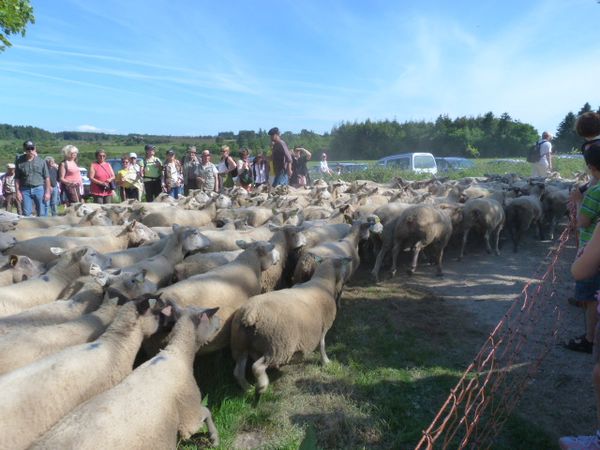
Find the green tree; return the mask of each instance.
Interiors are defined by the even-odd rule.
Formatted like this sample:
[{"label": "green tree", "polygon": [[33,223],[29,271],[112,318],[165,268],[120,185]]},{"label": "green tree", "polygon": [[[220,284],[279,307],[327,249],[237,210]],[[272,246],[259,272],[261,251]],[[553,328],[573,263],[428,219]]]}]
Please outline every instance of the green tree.
[{"label": "green tree", "polygon": [[569,112],[559,125],[556,136],[553,142],[554,149],[559,152],[570,152],[573,148],[577,148],[583,139],[577,135],[575,128],[576,116],[571,112]]},{"label": "green tree", "polygon": [[26,30],[27,23],[35,23],[35,19],[33,13],[33,9],[28,0],[0,0],[0,53],[12,45],[7,36],[15,34],[20,34],[24,37]]}]

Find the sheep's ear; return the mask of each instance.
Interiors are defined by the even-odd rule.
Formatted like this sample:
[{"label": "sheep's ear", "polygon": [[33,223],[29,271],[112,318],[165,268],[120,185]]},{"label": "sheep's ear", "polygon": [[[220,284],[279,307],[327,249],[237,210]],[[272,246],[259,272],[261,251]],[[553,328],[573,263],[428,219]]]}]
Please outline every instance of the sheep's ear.
[{"label": "sheep's ear", "polygon": [[82,258],[88,251],[89,249],[85,247],[78,250],[77,251],[73,256],[74,256],[74,259],[78,260]]},{"label": "sheep's ear", "polygon": [[179,224],[172,224],[172,228],[173,232],[179,231],[178,230],[182,227]]},{"label": "sheep's ear", "polygon": [[139,315],[143,315],[144,314],[148,311],[150,307],[150,303],[148,298],[144,298],[142,299],[137,301],[136,304],[136,308]]},{"label": "sheep's ear", "polygon": [[275,232],[280,230],[284,227],[280,226],[279,226],[271,222],[269,222],[268,225],[269,230]]},{"label": "sheep's ear", "polygon": [[243,249],[247,249],[248,248],[250,244],[245,241],[241,240],[236,240],[236,245],[241,248]]},{"label": "sheep's ear", "polygon": [[66,249],[59,247],[51,247],[50,250],[52,254],[57,255],[57,256],[62,254],[66,252]]},{"label": "sheep's ear", "polygon": [[9,264],[13,267],[15,267],[17,264],[19,260],[19,256],[15,255],[10,255],[9,258]]}]

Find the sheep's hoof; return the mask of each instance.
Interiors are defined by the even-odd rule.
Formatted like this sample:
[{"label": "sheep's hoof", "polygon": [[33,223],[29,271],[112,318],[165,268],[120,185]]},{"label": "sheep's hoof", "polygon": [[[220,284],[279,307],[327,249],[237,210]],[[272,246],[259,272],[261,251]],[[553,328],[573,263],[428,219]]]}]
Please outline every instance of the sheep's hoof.
[{"label": "sheep's hoof", "polygon": [[407,272],[407,274],[411,276],[415,273],[415,269],[408,269]]}]

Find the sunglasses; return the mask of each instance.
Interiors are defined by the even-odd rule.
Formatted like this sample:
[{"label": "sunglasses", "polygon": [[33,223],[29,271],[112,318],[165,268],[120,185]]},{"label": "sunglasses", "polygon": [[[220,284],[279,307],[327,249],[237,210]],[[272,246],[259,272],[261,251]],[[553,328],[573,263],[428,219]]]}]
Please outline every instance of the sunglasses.
[{"label": "sunglasses", "polygon": [[35,150],[35,147],[26,147],[25,151],[26,150],[27,151],[31,151]]}]

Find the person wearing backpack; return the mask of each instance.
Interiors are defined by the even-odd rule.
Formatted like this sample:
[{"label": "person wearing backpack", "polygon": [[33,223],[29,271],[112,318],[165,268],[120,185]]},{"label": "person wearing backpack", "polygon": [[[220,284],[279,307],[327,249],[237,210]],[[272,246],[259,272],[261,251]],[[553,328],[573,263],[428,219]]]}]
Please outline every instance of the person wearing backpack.
[{"label": "person wearing backpack", "polygon": [[545,130],[542,134],[541,140],[536,143],[536,147],[539,149],[537,162],[536,160],[530,161],[532,165],[532,177],[547,177],[552,170],[552,157],[551,159],[552,148],[551,141],[553,138],[552,134]]}]

